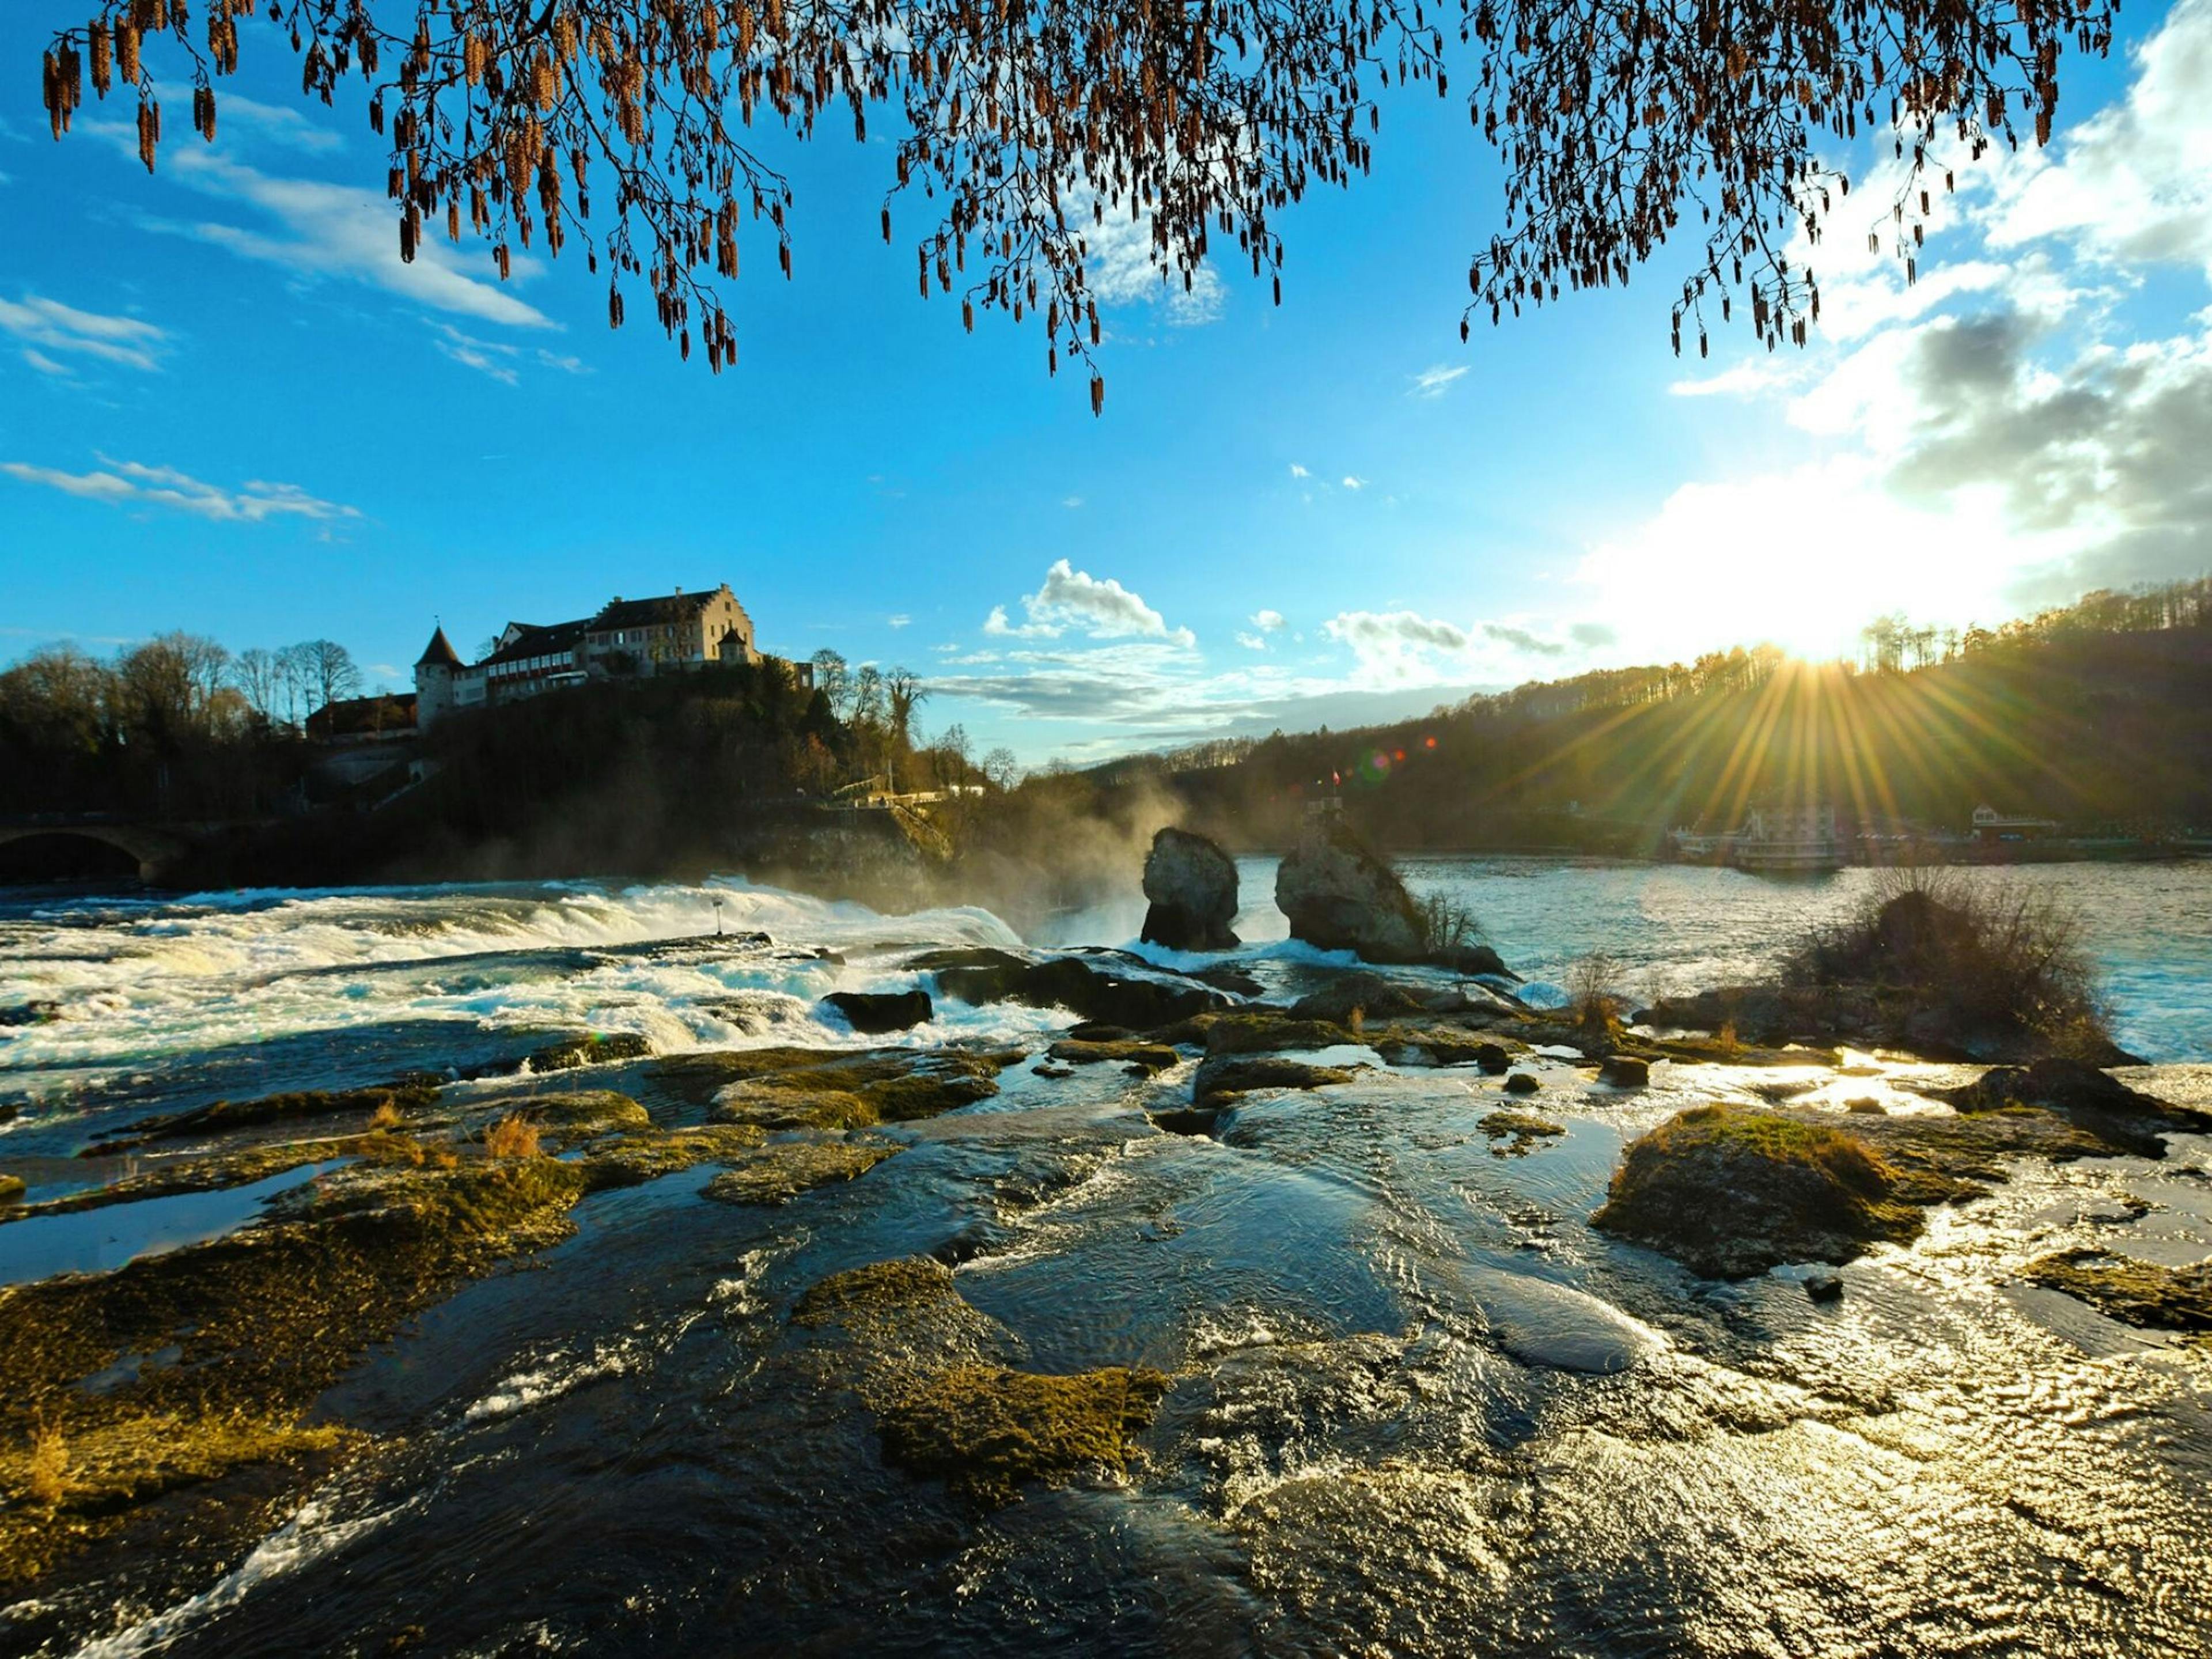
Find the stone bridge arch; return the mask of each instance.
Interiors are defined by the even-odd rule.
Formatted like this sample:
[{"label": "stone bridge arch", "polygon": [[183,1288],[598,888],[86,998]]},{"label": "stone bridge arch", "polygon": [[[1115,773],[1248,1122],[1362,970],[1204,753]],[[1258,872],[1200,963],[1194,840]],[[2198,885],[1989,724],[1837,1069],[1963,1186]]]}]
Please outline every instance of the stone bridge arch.
[{"label": "stone bridge arch", "polygon": [[92,843],[121,854],[137,862],[138,878],[149,885],[159,884],[188,849],[184,842],[170,834],[143,825],[126,823],[27,823],[0,825],[0,854],[15,848],[18,855],[34,850],[24,844],[52,842],[58,854],[65,854],[70,843]]}]

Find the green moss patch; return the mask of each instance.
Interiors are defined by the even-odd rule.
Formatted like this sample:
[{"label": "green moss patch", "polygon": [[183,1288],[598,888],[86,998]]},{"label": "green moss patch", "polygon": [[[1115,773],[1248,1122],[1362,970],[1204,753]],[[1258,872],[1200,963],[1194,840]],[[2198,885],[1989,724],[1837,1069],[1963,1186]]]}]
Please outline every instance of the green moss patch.
[{"label": "green moss patch", "polygon": [[2111,1317],[2136,1327],[2200,1334],[2212,1332],[2212,1262],[2174,1268],[2089,1250],[2075,1250],[2039,1257],[2027,1267],[2023,1275],[2033,1283],[2075,1297]]},{"label": "green moss patch", "polygon": [[[541,1158],[494,1164],[474,1159],[459,1168],[354,1169],[286,1197],[273,1217],[220,1240],[133,1262],[109,1274],[62,1277],[0,1292],[0,1586],[27,1589],[68,1553],[125,1525],[144,1498],[252,1463],[330,1449],[338,1438],[302,1422],[313,1401],[369,1347],[461,1279],[568,1236],[568,1212],[586,1186],[577,1166]],[[36,1480],[40,1451],[59,1446],[65,1466],[54,1481]],[[80,1386],[120,1367],[128,1380],[106,1389]]]},{"label": "green moss patch", "polygon": [[1563,1125],[1527,1112],[1506,1109],[1488,1113],[1479,1124],[1485,1135],[1501,1145],[1492,1146],[1494,1155],[1501,1157],[1526,1155],[1543,1139],[1565,1135],[1565,1130]]},{"label": "green moss patch", "polygon": [[922,1308],[958,1300],[951,1268],[928,1256],[911,1256],[866,1265],[830,1276],[811,1287],[797,1304],[791,1317],[801,1326],[819,1326],[860,1314],[875,1314]]},{"label": "green moss patch", "polygon": [[933,1117],[994,1096],[999,1091],[998,1074],[1008,1060],[995,1053],[896,1051],[826,1060],[816,1051],[799,1064],[742,1066],[742,1075],[716,1091],[711,1115],[716,1121],[749,1123],[769,1128],[849,1129]]},{"label": "green moss patch", "polygon": [[886,1461],[920,1476],[945,1480],[957,1492],[994,1507],[1013,1500],[1024,1483],[1063,1481],[1094,1468],[1122,1473],[1130,1455],[1130,1437],[1150,1424],[1170,1381],[1158,1370],[1112,1367],[1064,1376],[975,1365],[961,1365],[920,1380],[878,1414]]},{"label": "green moss patch", "polygon": [[1310,1050],[1355,1043],[1364,1040],[1342,1024],[1332,1020],[1293,1017],[1279,1010],[1242,1011],[1213,1016],[1203,1021],[1203,1041],[1208,1055]]},{"label": "green moss patch", "polygon": [[1879,1240],[1909,1240],[1921,1231],[1922,1212],[1898,1193],[1899,1174],[1881,1152],[1857,1134],[1807,1117],[1717,1105],[1686,1110],[1630,1145],[1592,1225],[1662,1250],[1709,1277],[1742,1278],[1787,1261],[1848,1262]]},{"label": "green moss patch", "polygon": [[781,1204],[817,1188],[854,1180],[903,1149],[879,1142],[775,1142],[726,1160],[729,1167],[704,1188],[704,1196],[731,1204],[770,1206]]},{"label": "green moss patch", "polygon": [[0,1174],[0,1207],[21,1204],[27,1191],[26,1182],[19,1176],[8,1174]]},{"label": "green moss patch", "polygon": [[593,1190],[637,1185],[705,1164],[729,1164],[762,1145],[765,1138],[763,1129],[745,1125],[714,1125],[668,1132],[632,1132],[607,1146],[594,1148],[582,1162],[587,1184]]}]

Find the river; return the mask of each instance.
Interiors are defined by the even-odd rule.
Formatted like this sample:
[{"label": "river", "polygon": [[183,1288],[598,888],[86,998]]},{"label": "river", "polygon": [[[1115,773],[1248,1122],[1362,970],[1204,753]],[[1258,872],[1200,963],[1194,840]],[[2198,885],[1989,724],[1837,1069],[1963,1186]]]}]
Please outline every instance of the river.
[{"label": "river", "polygon": [[[1144,1080],[1099,1066],[1060,1079],[1015,1066],[994,1099],[896,1131],[909,1148],[859,1179],[769,1210],[701,1202],[702,1169],[584,1200],[574,1238],[462,1291],[355,1369],[322,1407],[380,1442],[239,1549],[213,1582],[155,1595],[132,1578],[0,1611],[0,1647],[61,1653],[535,1652],[1692,1655],[2194,1655],[2212,1651],[2212,1365],[2206,1351],[2017,1282],[2029,1256],[2082,1243],[2177,1265],[2212,1255],[2212,1139],[2174,1137],[2169,1156],[2036,1166],[1847,1268],[1844,1300],[1816,1306],[1795,1269],[1721,1285],[1586,1226],[1625,1142],[1694,1100],[1765,1098],[1779,1084],[1911,1104],[1940,1069],[1868,1061],[1855,1073],[1661,1065],[1648,1091],[1606,1091],[1554,1060],[1531,1103],[1566,1130],[1529,1157],[1498,1157],[1476,1121],[1498,1102],[1474,1073],[1371,1066],[1352,1085],[1253,1100],[1214,1138],[1158,1133],[1142,1110],[1188,1097],[1188,1066]],[[0,1161],[46,1197],[94,1180],[70,1155],[91,1134],[157,1109],[431,1071],[495,1071],[554,1034],[630,1031],[655,1050],[854,1040],[817,1001],[830,989],[902,984],[917,947],[1021,942],[980,908],[896,917],[731,881],[9,900],[0,910]],[[954,1283],[1006,1354],[1040,1372],[1145,1364],[1175,1381],[1127,1476],[1042,1490],[988,1513],[884,1465],[864,1412],[793,1360],[795,1300],[828,1273],[919,1251],[959,1262]],[[1594,948],[1681,989],[1758,971],[1870,877],[1778,884],[1725,871],[1483,858],[1409,863],[1413,885],[1462,899],[1510,963],[1542,981]],[[2080,908],[2126,1045],[2163,1064],[2159,1086],[2209,1107],[2212,1029],[2212,865],[2022,869]],[[1286,995],[1333,965],[1280,936],[1266,861],[1246,860],[1243,966]],[[895,1041],[1043,1042],[1066,1015],[942,1000],[930,1024]],[[1141,911],[1134,902],[1054,919],[1048,943],[1127,943]],[[585,1080],[647,1091],[638,1067],[611,1066]],[[128,1249],[138,1204],[103,1211]]]}]

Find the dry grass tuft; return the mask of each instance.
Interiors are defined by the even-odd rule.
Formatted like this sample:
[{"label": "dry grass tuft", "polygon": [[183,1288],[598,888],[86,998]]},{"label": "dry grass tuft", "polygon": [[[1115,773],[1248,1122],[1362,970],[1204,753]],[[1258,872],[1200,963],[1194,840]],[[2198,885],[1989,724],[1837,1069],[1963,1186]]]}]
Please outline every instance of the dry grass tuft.
[{"label": "dry grass tuft", "polygon": [[60,1428],[54,1425],[42,1421],[33,1431],[26,1490],[32,1503],[51,1509],[59,1505],[66,1492],[66,1476],[70,1462],[67,1443]]},{"label": "dry grass tuft", "polygon": [[487,1155],[496,1160],[529,1160],[541,1156],[540,1135],[537,1124],[518,1114],[512,1114],[490,1125],[484,1133],[483,1143]]},{"label": "dry grass tuft", "polygon": [[368,1127],[371,1132],[380,1132],[396,1129],[402,1123],[402,1115],[395,1104],[388,1100],[377,1107],[370,1115]]}]

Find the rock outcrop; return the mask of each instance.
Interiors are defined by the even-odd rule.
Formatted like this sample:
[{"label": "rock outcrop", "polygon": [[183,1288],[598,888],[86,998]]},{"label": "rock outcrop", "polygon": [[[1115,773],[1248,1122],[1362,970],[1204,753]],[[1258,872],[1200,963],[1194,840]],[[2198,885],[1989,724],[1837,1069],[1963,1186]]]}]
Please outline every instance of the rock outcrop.
[{"label": "rock outcrop", "polygon": [[[1231,1006],[1231,997],[1188,977],[1163,978],[1133,957],[1103,952],[1033,959],[994,947],[958,947],[927,952],[905,964],[909,970],[934,974],[940,994],[975,1005],[1011,1000],[1040,1007],[1063,1006],[1085,1019],[1136,1030],[1148,1030]],[[1120,961],[1146,971],[1121,972]]]},{"label": "rock outcrop", "polygon": [[1921,1229],[1918,1212],[1898,1197],[1898,1173],[1879,1151],[1843,1128],[1784,1115],[1713,1105],[1687,1110],[1630,1145],[1593,1225],[1669,1254],[1706,1277],[1745,1278],[1787,1261],[1849,1262],[1877,1241],[1910,1239]]},{"label": "rock outcrop", "polygon": [[1241,942],[1231,927],[1237,909],[1238,878],[1235,863],[1218,844],[1204,836],[1171,827],[1160,830],[1155,836],[1144,868],[1143,888],[1150,904],[1141,933],[1142,941],[1182,951],[1218,951],[1234,948]]},{"label": "rock outcrop", "polygon": [[1291,936],[1325,950],[1351,950],[1370,962],[1409,964],[1425,958],[1427,937],[1419,909],[1396,873],[1335,814],[1310,817],[1295,848],[1278,867],[1275,901],[1288,920]]},{"label": "rock outcrop", "polygon": [[927,1022],[933,1015],[933,1000],[926,991],[916,989],[901,993],[836,992],[823,997],[823,1003],[842,1017],[856,1034],[880,1035],[911,1028]]},{"label": "rock outcrop", "polygon": [[1465,974],[1514,977],[1492,948],[1464,941],[1442,945],[1431,940],[1429,918],[1386,860],[1379,856],[1336,814],[1309,817],[1296,847],[1278,868],[1275,896],[1293,937],[1327,950],[1349,950],[1371,963],[1441,965]]}]

